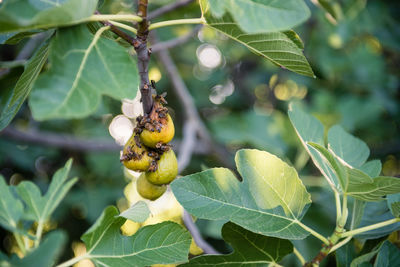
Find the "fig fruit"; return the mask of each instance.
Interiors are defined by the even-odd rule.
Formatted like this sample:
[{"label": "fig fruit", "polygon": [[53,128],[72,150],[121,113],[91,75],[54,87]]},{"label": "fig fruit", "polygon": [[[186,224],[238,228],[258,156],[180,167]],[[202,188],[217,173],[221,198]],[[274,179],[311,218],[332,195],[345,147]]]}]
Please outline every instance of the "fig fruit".
[{"label": "fig fruit", "polygon": [[175,132],[173,120],[169,114],[166,114],[165,118],[159,118],[158,121],[159,121],[158,125],[150,130],[148,129],[144,129],[140,135],[140,138],[143,144],[148,147],[155,148],[158,143],[162,143],[165,144],[169,142],[173,139]]},{"label": "fig fruit", "polygon": [[151,200],[155,200],[158,198],[166,191],[167,187],[166,185],[160,185],[162,186],[152,184],[146,179],[145,174],[140,175],[140,176],[137,181],[137,190],[140,195],[144,198]]},{"label": "fig fruit", "polygon": [[125,167],[131,170],[138,171],[147,171],[153,159],[148,155],[148,151],[146,147],[140,144],[140,137],[135,134],[133,134],[125,145],[123,149],[123,153],[121,159]]},{"label": "fig fruit", "polygon": [[155,185],[159,185],[168,184],[174,180],[178,173],[178,165],[176,157],[174,151],[171,149],[162,154],[160,158],[157,162],[157,170],[153,172],[149,171],[148,170],[145,174],[146,179],[151,183]]}]

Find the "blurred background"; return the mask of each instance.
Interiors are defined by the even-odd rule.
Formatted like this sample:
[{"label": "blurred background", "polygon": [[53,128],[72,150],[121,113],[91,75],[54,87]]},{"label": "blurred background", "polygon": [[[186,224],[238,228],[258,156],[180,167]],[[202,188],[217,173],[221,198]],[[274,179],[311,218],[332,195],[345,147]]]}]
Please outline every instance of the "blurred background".
[{"label": "blurred background", "polygon": [[[333,198],[319,172],[310,162],[287,117],[287,110],[289,102],[297,102],[323,122],[327,129],[335,124],[340,124],[348,131],[366,142],[371,149],[370,159],[381,159],[383,166],[383,175],[400,176],[400,5],[399,1],[347,0],[337,2],[336,19],[307,0],[313,15],[307,22],[295,29],[305,44],[305,54],[318,78],[313,79],[299,75],[277,67],[252,53],[245,47],[210,29],[204,28],[193,30],[193,26],[170,27],[157,31],[160,42],[191,34],[186,43],[170,49],[171,55],[194,100],[196,107],[214,142],[222,147],[223,152],[217,153],[197,143],[188,166],[180,173],[186,175],[216,166],[232,167],[234,154],[239,148],[256,148],[274,153],[296,168],[312,195],[314,203],[305,217],[305,223],[325,234],[331,233],[335,222]],[[103,96],[103,102],[95,114],[83,120],[57,120],[37,122],[32,117],[26,102],[9,127],[0,134],[0,172],[12,185],[24,180],[32,180],[45,190],[54,171],[64,165],[67,159],[72,157],[74,162],[71,176],[79,176],[79,181],[61,204],[47,230],[58,227],[69,233],[69,248],[82,249],[78,242],[81,235],[97,218],[108,204],[117,205],[122,209],[131,203],[125,189],[134,175],[127,173],[119,161],[119,147],[131,134],[133,117],[140,113],[137,100],[126,100],[122,103]],[[150,78],[156,81],[158,93],[167,92],[168,105],[176,127],[176,149],[183,137],[182,132],[186,111],[183,107],[162,64],[155,53],[150,64]],[[197,220],[197,224],[206,240],[221,252],[227,252],[231,249],[221,239],[220,230],[224,222]],[[194,3],[155,19],[159,20],[196,17],[200,15],[198,5]],[[0,76],[0,90],[14,85],[24,67],[14,67],[5,74],[2,68]],[[0,61],[13,60],[29,40],[25,40],[17,45],[0,45]],[[103,1],[102,11],[114,13],[133,9],[130,0]],[[320,248],[319,242],[311,238],[301,242],[306,259],[311,258]],[[13,246],[11,238],[0,228],[0,245],[2,250],[11,251]],[[155,9],[173,1],[153,0],[149,9]],[[63,145],[42,141],[51,139],[65,141]],[[64,258],[70,258],[74,251],[66,248]],[[294,262],[288,257],[285,266],[289,266]],[[21,132],[30,132],[29,136],[17,134]],[[325,264],[333,263],[331,258]]]}]

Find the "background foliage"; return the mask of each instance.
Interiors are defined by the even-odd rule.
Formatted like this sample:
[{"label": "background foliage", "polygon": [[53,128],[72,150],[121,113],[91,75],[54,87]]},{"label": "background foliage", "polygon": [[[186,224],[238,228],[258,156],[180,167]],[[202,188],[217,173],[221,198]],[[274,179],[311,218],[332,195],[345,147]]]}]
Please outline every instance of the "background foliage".
[{"label": "background foliage", "polygon": [[[287,116],[289,102],[295,102],[309,113],[317,117],[326,128],[338,124],[347,131],[365,141],[370,149],[369,159],[379,159],[382,163],[382,176],[400,176],[400,27],[398,1],[351,0],[339,1],[323,10],[306,1],[311,11],[310,18],[295,29],[305,44],[303,57],[303,47],[290,32],[257,34],[257,29],[249,27],[252,22],[228,13],[222,16],[225,6],[218,1],[210,1],[210,5],[217,5],[214,13],[207,13],[206,19],[215,30],[204,28],[184,45],[171,49],[171,53],[195,101],[195,105],[215,140],[228,148],[231,166],[234,166],[234,153],[241,148],[256,148],[274,153],[296,168],[303,183],[311,194],[312,204],[305,216],[299,206],[295,216],[303,217],[303,222],[327,235],[335,223],[334,200],[326,182],[306,154]],[[32,185],[28,181],[32,181],[38,186],[37,193],[45,192],[52,174],[70,158],[74,159],[69,176],[80,178],[54,213],[45,231],[57,227],[68,233],[67,249],[63,250],[51,245],[56,239],[66,238],[62,232],[50,233],[43,242],[43,249],[52,248],[51,254],[62,253],[61,259],[66,260],[73,256],[70,248],[96,220],[108,204],[127,205],[122,191],[128,181],[120,164],[118,148],[100,152],[65,146],[61,148],[21,141],[12,134],[6,134],[7,130],[16,129],[50,133],[62,136],[67,134],[96,143],[111,143],[115,141],[107,130],[112,118],[122,113],[119,98],[134,98],[138,82],[135,61],[123,56],[126,51],[109,39],[107,34],[95,43],[82,32],[82,25],[58,31],[52,42],[46,41],[54,32],[47,32],[42,38],[43,44],[26,64],[31,67],[32,75],[37,76],[42,65],[53,75],[42,75],[36,82],[33,91],[29,78],[16,82],[24,69],[21,64],[9,69],[3,62],[13,60],[20,55],[29,39],[2,37],[0,49],[0,89],[0,111],[5,120],[1,121],[0,128],[6,127],[14,113],[18,111],[10,126],[0,133],[0,174],[20,191]],[[243,249],[241,243],[223,236],[244,225],[225,224],[227,217],[213,222],[199,210],[197,223],[202,233],[213,246],[222,252],[234,251],[227,258],[234,260],[240,259],[235,249]],[[185,113],[180,104],[163,67],[153,58],[150,67],[150,75],[156,81],[159,92],[168,92],[167,99],[177,127],[177,139],[181,139]],[[387,241],[377,250],[378,238],[387,237],[398,225],[359,235],[372,252],[376,249],[377,262],[384,262],[388,252],[397,249]],[[270,54],[271,48],[254,45],[264,35],[272,35],[277,39],[291,40],[292,44],[287,48],[297,55],[298,64],[293,66],[285,60],[285,55]],[[350,212],[360,226],[391,218],[386,202],[368,202],[365,214],[358,217],[355,210]],[[13,17],[13,13],[0,11],[0,24],[27,30],[23,37],[35,34],[30,24],[49,25],[49,17],[42,13],[23,25]],[[213,153],[194,154],[189,166],[180,174],[190,174],[224,164]],[[196,3],[159,17],[155,20],[200,17],[200,12]],[[307,259],[315,256],[320,248],[320,242],[311,237],[293,243]],[[106,13],[131,10],[131,0],[110,1],[104,0],[99,11]],[[167,27],[157,32],[161,41],[184,35],[191,30],[192,26]],[[341,266],[348,266],[345,256],[357,254],[346,245],[324,262],[327,266],[335,261]],[[245,38],[237,37],[243,32],[238,26],[225,28],[212,23],[240,20],[242,29],[249,29],[255,32]],[[9,234],[0,228],[1,251],[12,251],[16,248]],[[155,9],[172,1],[151,1],[150,9]],[[73,11],[68,17],[73,21],[88,15]],[[291,256],[284,258],[285,266],[295,266],[295,258]],[[68,46],[77,42],[81,50],[70,53]],[[57,36],[67,35],[71,43],[57,42]],[[47,99],[49,89],[57,91],[56,99]],[[16,99],[20,93],[26,98],[32,89],[28,103]],[[83,1],[70,1],[72,11],[81,5]],[[396,245],[400,244],[398,234],[392,234],[390,238]],[[61,68],[70,61],[77,66],[73,69]],[[42,7],[34,7],[23,7],[39,14]],[[93,85],[87,82],[92,77],[103,77]],[[182,236],[183,247],[188,248],[188,237]],[[112,53],[103,55],[101,47],[107,47]],[[46,212],[27,216],[49,217]],[[72,90],[79,85],[86,94]],[[90,10],[94,1],[84,1]],[[365,161],[351,162],[361,167]],[[47,55],[50,63],[46,65],[43,55]],[[272,59],[274,64],[255,54]],[[286,254],[272,256],[281,260]],[[238,194],[248,188],[236,188]],[[76,106],[64,105],[71,100]],[[227,37],[238,39],[242,44],[235,42]],[[305,17],[299,16],[297,21],[304,21]],[[18,210],[12,216],[22,216]],[[106,214],[116,212],[107,208]],[[213,63],[211,57],[221,60]],[[104,62],[105,69],[97,67]],[[100,27],[93,23],[94,30]],[[373,177],[380,175],[367,173]],[[174,228],[172,224],[163,226]],[[246,46],[256,54],[250,53]],[[65,87],[72,89],[66,92]],[[124,69],[133,70],[128,73]]]}]

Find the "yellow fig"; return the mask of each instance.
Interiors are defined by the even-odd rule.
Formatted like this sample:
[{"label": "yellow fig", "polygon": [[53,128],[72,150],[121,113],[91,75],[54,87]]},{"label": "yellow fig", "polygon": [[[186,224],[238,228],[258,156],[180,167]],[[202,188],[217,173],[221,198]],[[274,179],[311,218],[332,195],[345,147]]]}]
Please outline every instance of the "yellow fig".
[{"label": "yellow fig", "polygon": [[137,136],[135,141],[135,134],[133,134],[125,145],[123,149],[123,154],[121,158],[121,161],[123,161],[124,166],[129,169],[135,171],[147,171],[149,167],[151,162],[153,159],[148,155],[148,151],[146,147],[144,145],[138,146],[137,142],[139,139]]},{"label": "yellow fig", "polygon": [[178,165],[176,157],[174,151],[171,149],[166,152],[163,153],[157,163],[158,166],[156,171],[154,172],[147,171],[145,174],[146,179],[151,183],[155,185],[159,185],[168,184],[174,180],[178,173]]},{"label": "yellow fig", "polygon": [[144,129],[142,133],[140,134],[140,138],[143,144],[148,147],[155,148],[157,144],[157,143],[162,142],[161,143],[165,144],[169,142],[173,139],[175,132],[173,120],[169,114],[164,118],[160,119],[161,127],[160,129],[154,129],[154,131],[151,131],[147,129]]},{"label": "yellow fig", "polygon": [[140,195],[144,198],[151,200],[154,200],[158,198],[166,191],[167,187],[166,185],[160,185],[162,186],[152,184],[146,179],[144,174],[143,174],[138,178],[137,183],[137,190]]}]

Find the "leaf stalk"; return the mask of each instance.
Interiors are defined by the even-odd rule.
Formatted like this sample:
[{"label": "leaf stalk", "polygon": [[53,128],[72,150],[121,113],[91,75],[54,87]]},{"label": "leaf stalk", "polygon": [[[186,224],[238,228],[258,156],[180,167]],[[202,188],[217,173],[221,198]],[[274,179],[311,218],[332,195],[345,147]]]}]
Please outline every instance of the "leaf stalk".
[{"label": "leaf stalk", "polygon": [[354,230],[348,231],[342,234],[341,233],[341,237],[347,237],[352,236],[369,231],[383,227],[399,222],[400,222],[400,218],[394,218],[392,219],[378,223],[371,225],[359,228]]},{"label": "leaf stalk", "polygon": [[330,244],[329,240],[314,230],[304,224],[300,222],[298,222],[299,226],[300,226],[304,229],[309,232],[315,237],[321,240],[324,244],[328,245]]},{"label": "leaf stalk", "polygon": [[136,36],[137,32],[137,29],[136,29],[125,24],[110,20],[108,21],[113,24],[113,25],[126,30],[131,32],[135,34]]},{"label": "leaf stalk", "polygon": [[89,17],[89,21],[106,21],[110,20],[119,21],[133,21],[140,22],[143,20],[140,16],[129,14],[96,14]]},{"label": "leaf stalk", "polygon": [[202,16],[201,18],[183,19],[171,20],[159,22],[152,24],[149,26],[149,30],[152,30],[163,27],[178,25],[193,24],[204,24],[206,23],[204,18]]}]

